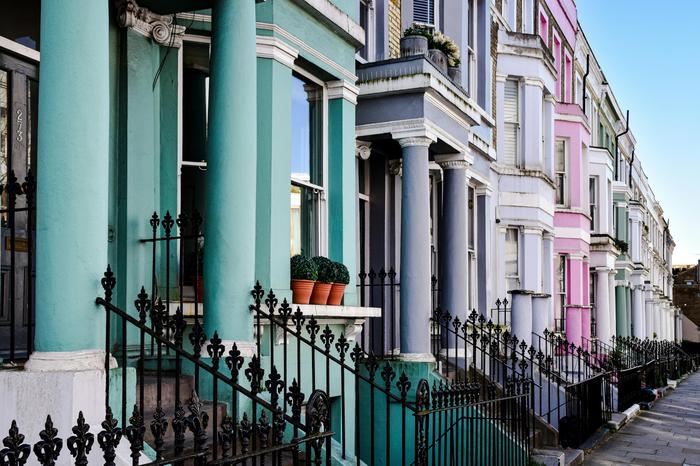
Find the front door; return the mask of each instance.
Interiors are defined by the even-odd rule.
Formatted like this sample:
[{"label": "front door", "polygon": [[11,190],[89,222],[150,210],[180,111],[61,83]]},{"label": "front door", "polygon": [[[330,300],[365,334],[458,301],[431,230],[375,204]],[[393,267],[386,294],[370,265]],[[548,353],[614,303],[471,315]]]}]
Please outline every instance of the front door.
[{"label": "front door", "polygon": [[38,65],[27,60],[0,51],[0,275],[0,359],[18,360],[26,358],[32,350],[33,340],[34,290],[33,286],[34,268],[34,207],[36,152],[37,147]]}]

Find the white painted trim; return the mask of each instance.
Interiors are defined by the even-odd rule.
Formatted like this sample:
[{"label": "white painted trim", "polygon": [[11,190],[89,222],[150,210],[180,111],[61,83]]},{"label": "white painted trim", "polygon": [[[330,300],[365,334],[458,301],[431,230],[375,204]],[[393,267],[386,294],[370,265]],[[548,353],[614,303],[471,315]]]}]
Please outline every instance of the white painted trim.
[{"label": "white painted trim", "polygon": [[285,42],[274,36],[258,36],[256,38],[256,55],[260,58],[267,58],[272,59],[290,68],[294,68],[294,63],[298,56],[298,51],[290,46]]},{"label": "white painted trim", "polygon": [[360,46],[364,45],[364,29],[348,15],[328,0],[292,0],[309,11],[318,19],[324,19],[331,24],[339,35],[344,36],[343,38],[352,42]]},{"label": "white painted trim", "polygon": [[345,68],[295,36],[279,26],[275,24],[260,22],[256,22],[256,28],[258,29],[270,31],[286,40],[292,44],[320,61],[344,76],[348,80],[353,83],[357,81],[357,76],[351,71]]},{"label": "white painted trim", "polygon": [[342,98],[355,105],[357,104],[357,98],[359,94],[359,88],[356,86],[344,80],[328,81],[327,83],[328,91],[328,98],[333,99]]},{"label": "white painted trim", "polygon": [[559,238],[574,239],[581,240],[585,242],[590,244],[590,232],[586,231],[583,229],[575,227],[555,227],[555,237]]},{"label": "white painted trim", "polygon": [[40,61],[40,52],[32,49],[16,42],[10,39],[0,36],[0,49],[4,49],[35,61],[38,62]]}]

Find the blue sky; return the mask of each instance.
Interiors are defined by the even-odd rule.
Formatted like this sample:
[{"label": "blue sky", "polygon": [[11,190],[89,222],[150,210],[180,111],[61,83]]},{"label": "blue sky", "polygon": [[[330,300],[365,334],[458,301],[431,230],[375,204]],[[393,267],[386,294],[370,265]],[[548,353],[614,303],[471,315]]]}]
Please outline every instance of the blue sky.
[{"label": "blue sky", "polygon": [[656,196],[670,222],[671,232],[677,245],[673,260],[674,264],[693,263],[700,259],[700,131],[700,54],[697,47],[697,19],[700,15],[700,0],[676,0],[668,3],[649,0],[577,0],[579,21],[623,111],[630,109],[630,127],[638,142],[636,154],[640,159]]}]

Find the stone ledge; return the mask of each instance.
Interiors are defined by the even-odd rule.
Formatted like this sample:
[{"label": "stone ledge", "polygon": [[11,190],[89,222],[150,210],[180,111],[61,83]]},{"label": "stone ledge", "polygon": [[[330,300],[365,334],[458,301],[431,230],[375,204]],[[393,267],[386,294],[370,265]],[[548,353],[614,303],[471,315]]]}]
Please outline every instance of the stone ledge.
[{"label": "stone ledge", "polygon": [[382,312],[381,308],[371,307],[347,306],[334,306],[324,305],[302,304],[291,304],[293,309],[299,308],[305,316],[323,317],[330,318],[335,317],[344,319],[353,318],[360,318],[381,317]]}]

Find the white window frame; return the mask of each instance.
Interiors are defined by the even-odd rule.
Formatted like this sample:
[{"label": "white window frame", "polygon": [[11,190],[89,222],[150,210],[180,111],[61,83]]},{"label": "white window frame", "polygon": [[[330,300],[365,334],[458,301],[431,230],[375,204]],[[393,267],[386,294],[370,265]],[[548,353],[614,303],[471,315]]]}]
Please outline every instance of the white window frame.
[{"label": "white window frame", "polygon": [[[558,152],[557,147],[555,147],[555,161],[554,165],[555,173],[555,180],[558,185],[559,173],[562,174],[562,200],[556,199],[555,198],[557,207],[566,207],[569,205],[568,176],[570,144],[570,140],[567,138],[557,138],[554,144],[564,143],[564,171],[562,172],[558,170],[556,157]],[[555,196],[558,196],[558,191]],[[559,186],[556,187],[559,189]]]},{"label": "white window frame", "polygon": [[318,240],[317,250],[314,254],[325,256],[327,255],[328,234],[327,215],[328,156],[328,91],[326,82],[318,78],[306,70],[295,64],[293,68],[293,72],[319,86],[322,91],[322,130],[323,134],[322,143],[322,183],[319,185],[301,180],[293,179],[290,173],[290,185],[293,184],[312,189],[319,192],[319,204],[318,223],[316,231]]},{"label": "white window frame", "polygon": [[[370,162],[358,156],[356,159],[356,200],[357,204],[356,209],[356,226],[358,269],[358,273],[362,271],[369,272],[369,259],[370,255],[369,248],[369,242],[370,234],[369,230],[370,222],[370,198],[371,194],[370,175]],[[360,164],[365,164],[364,179],[367,193],[360,192],[359,167]],[[363,203],[365,207],[364,218],[365,227],[364,238],[360,234],[360,213],[359,204]],[[365,245],[364,258],[361,254],[361,245],[363,242]],[[362,267],[367,264],[366,268]]]},{"label": "white window frame", "polygon": [[[538,33],[545,43],[546,46],[549,47],[550,38],[549,31],[550,20],[549,16],[541,6],[538,10],[537,21],[537,29]],[[541,26],[542,21],[540,20],[543,16],[545,20],[546,30],[544,34],[544,37],[542,37]]]},{"label": "white window frame", "polygon": [[467,86],[468,96],[472,98],[476,98],[478,80],[477,59],[477,49],[478,39],[477,35],[478,27],[478,9],[476,0],[466,0],[468,7],[467,21],[471,20],[467,30],[466,57],[462,57],[467,66],[467,77],[468,81]]},{"label": "white window frame", "polygon": [[[362,57],[359,50],[356,53],[356,60],[362,63],[370,62],[376,60],[376,51],[375,47],[376,43],[375,33],[376,29],[376,23],[375,4],[374,0],[359,0],[358,4],[360,10],[365,5],[367,9],[367,24],[368,26],[365,30],[365,40],[366,58]],[[360,11],[358,11],[358,23],[360,16]]]},{"label": "white window frame", "polygon": [[[468,305],[469,309],[473,309],[477,307],[478,299],[477,293],[478,293],[476,276],[477,268],[478,240],[478,232],[476,220],[477,218],[477,200],[476,187],[472,185],[468,185],[466,189],[468,202],[467,208],[468,222],[467,239],[468,249],[467,253],[468,279]],[[471,191],[471,216],[469,216],[469,211],[470,193]],[[469,244],[470,233],[472,233],[472,244]]]},{"label": "white window frame", "polygon": [[[504,229],[504,238],[506,245],[507,250],[508,236],[508,232],[511,231],[515,232],[516,256],[516,274],[509,274],[507,269],[507,265],[504,258],[504,264],[506,264],[504,271],[505,283],[506,287],[506,291],[512,291],[508,288],[508,284],[512,279],[517,284],[515,289],[519,289],[521,285],[520,277],[520,273],[521,257],[520,258],[521,251],[521,247],[520,228],[516,226],[509,226]],[[504,252],[505,255],[505,249]]]},{"label": "white window frame", "polygon": [[599,185],[599,181],[597,176],[589,176],[589,213],[591,217],[591,231],[598,231],[600,228],[598,211]]},{"label": "white window frame", "polygon": [[[504,95],[505,93],[505,87],[508,82],[514,82],[517,90],[516,102],[517,118],[515,121],[508,121],[504,116],[504,126],[511,125],[515,127],[515,153],[513,158],[514,160],[513,166],[518,168],[521,164],[521,132],[522,110],[522,105],[521,84],[519,80],[514,78],[507,78],[504,84]],[[510,164],[503,164],[510,167]],[[504,96],[504,104],[505,102],[505,94]]]}]

